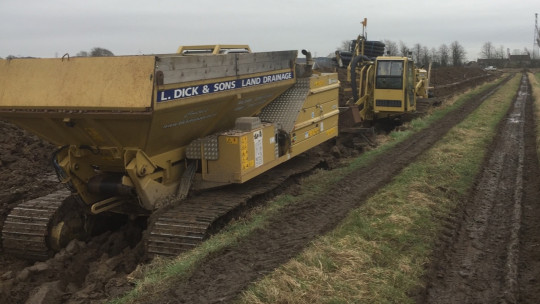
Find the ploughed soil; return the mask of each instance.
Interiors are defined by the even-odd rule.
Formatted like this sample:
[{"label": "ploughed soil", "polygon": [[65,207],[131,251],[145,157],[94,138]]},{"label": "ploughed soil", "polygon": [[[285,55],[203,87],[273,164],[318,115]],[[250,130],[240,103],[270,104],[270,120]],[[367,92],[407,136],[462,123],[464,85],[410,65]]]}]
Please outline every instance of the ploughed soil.
[{"label": "ploughed soil", "polygon": [[441,68],[432,70],[430,81],[430,86],[434,87],[433,93],[435,97],[440,96],[447,96],[463,90],[470,87],[471,81],[481,81],[484,79],[492,77],[500,73],[496,72],[486,72],[481,69],[472,67],[468,68],[452,67]]},{"label": "ploughed soil", "polygon": [[[147,302],[169,302],[173,299],[178,302],[192,303],[229,301],[251,282],[285,262],[305,247],[313,238],[332,229],[344,218],[349,210],[361,204],[362,200],[381,187],[452,127],[463,119],[481,103],[482,98],[465,104],[462,109],[449,114],[443,121],[400,144],[379,159],[376,165],[351,174],[348,178],[364,185],[362,189],[349,185],[341,185],[317,201],[308,201],[289,207],[277,216],[271,225],[244,240],[238,245],[212,257],[197,269],[188,281],[179,282],[178,288],[159,298],[153,297]],[[127,277],[141,263],[146,263],[140,240],[145,226],[138,221],[119,220],[120,227],[85,241],[74,241],[48,261],[34,263],[16,258],[3,253],[0,248],[0,303],[100,303],[109,298],[115,297],[132,288]],[[55,147],[8,123],[0,121],[0,229],[8,213],[17,203],[45,195],[61,188],[49,160]],[[449,69],[433,70],[432,85],[442,87],[438,96],[460,93],[466,87],[471,87],[492,77],[477,69]],[[523,217],[528,220],[521,225],[520,233],[539,231],[535,213],[531,210]],[[323,156],[331,168],[332,159],[356,154],[340,144],[332,149],[331,157]],[[538,264],[527,272],[520,272],[519,280],[537,287]],[[532,258],[538,259],[535,238],[529,243],[521,244]],[[535,197],[535,193],[525,194],[522,201]],[[526,166],[524,171],[528,172],[532,168]]]},{"label": "ploughed soil", "polygon": [[[139,251],[131,249],[140,240],[141,230],[140,225],[125,224],[119,229],[102,234],[86,242],[75,241],[49,261],[35,263],[4,254],[0,246],[0,303],[58,303],[70,299],[75,303],[87,303],[93,298],[104,298],[103,290],[107,290],[107,286],[115,286],[116,291],[114,277],[120,273],[125,274],[131,272],[140,260]],[[11,124],[0,121],[0,213],[0,228],[11,209],[18,203],[45,195],[64,188],[59,182],[51,163],[51,157],[56,148],[52,145]],[[96,297],[93,290],[101,290]]]},{"label": "ploughed soil", "polygon": [[529,93],[527,78],[523,77],[520,91],[506,118],[500,123],[498,133],[491,146],[489,155],[485,159],[483,168],[467,200],[462,203],[446,227],[438,251],[433,255],[439,259],[431,268],[427,278],[428,285],[425,293],[418,298],[419,303],[538,303],[540,299],[540,200],[540,171],[536,148],[533,102]]}]

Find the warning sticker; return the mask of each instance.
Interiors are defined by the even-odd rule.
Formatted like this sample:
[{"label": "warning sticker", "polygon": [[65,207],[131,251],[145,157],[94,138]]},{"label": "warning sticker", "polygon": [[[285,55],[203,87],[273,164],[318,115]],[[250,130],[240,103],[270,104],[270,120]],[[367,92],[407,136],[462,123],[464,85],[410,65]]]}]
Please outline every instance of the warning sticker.
[{"label": "warning sticker", "polygon": [[255,167],[259,167],[259,166],[263,165],[264,160],[263,159],[263,134],[261,129],[253,133],[254,142],[255,162]]}]

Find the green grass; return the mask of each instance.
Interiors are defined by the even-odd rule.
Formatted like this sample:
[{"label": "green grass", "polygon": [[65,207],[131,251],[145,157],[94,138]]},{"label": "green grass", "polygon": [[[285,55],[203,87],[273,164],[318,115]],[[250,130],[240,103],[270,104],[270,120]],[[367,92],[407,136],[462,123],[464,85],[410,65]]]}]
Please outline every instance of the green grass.
[{"label": "green grass", "polygon": [[441,227],[441,220],[451,213],[470,188],[482,162],[485,152],[495,133],[496,126],[506,112],[519,84],[519,77],[515,77],[511,82],[490,98],[476,111],[444,137],[429,151],[416,162],[408,167],[387,186],[372,197],[361,207],[353,211],[337,229],[314,242],[312,246],[295,258],[249,288],[238,301],[242,303],[414,303],[408,294],[411,290],[423,286],[422,277],[426,264],[430,263],[430,255]]},{"label": "green grass", "polygon": [[[153,295],[174,287],[170,285],[177,283],[179,278],[186,277],[207,257],[228,247],[235,246],[238,240],[243,238],[258,228],[262,227],[271,220],[272,216],[284,206],[322,193],[349,173],[370,163],[379,155],[417,131],[427,127],[442,117],[447,113],[495,84],[493,83],[476,89],[464,95],[449,106],[443,107],[426,118],[414,120],[406,131],[392,133],[392,140],[374,150],[365,153],[350,162],[349,166],[330,171],[321,171],[306,178],[304,183],[312,186],[303,188],[302,194],[298,196],[282,195],[266,206],[257,208],[247,217],[228,225],[223,231],[211,238],[195,249],[185,253],[174,259],[159,259],[139,269],[134,275],[135,288],[130,292],[121,298],[115,299],[109,303],[129,303],[151,299]],[[363,235],[377,237],[373,240],[366,240],[348,239],[343,245],[352,242],[356,244],[367,244],[368,251],[363,253],[365,259],[373,259],[379,263],[389,265],[392,261],[379,254],[388,251],[391,247],[377,247],[379,237],[375,235],[376,229],[364,214],[357,214],[359,226],[344,226],[340,232],[336,231],[332,233],[345,236],[350,234],[355,235],[359,232]],[[330,254],[319,253],[317,259],[309,258],[316,261],[322,273],[340,270],[341,266],[335,260],[335,251]],[[386,217],[398,222],[392,226],[395,230],[402,225],[401,221],[409,221],[388,211]],[[333,288],[355,291],[345,282],[337,282]],[[333,295],[326,298],[329,303],[343,303],[339,296]],[[411,240],[411,235],[396,237],[396,244]],[[395,197],[390,193],[389,201],[403,204],[404,198]],[[311,286],[309,278],[301,282],[301,286]],[[417,169],[416,175],[426,169]],[[261,293],[255,287],[253,293]],[[376,277],[383,275],[375,271]],[[406,278],[395,278],[402,281]]]},{"label": "green grass", "polygon": [[535,108],[536,130],[536,139],[537,149],[539,157],[540,157],[540,128],[539,124],[540,120],[540,73],[536,73],[536,74],[529,73],[528,75],[531,86],[532,93],[535,103],[534,110]]}]

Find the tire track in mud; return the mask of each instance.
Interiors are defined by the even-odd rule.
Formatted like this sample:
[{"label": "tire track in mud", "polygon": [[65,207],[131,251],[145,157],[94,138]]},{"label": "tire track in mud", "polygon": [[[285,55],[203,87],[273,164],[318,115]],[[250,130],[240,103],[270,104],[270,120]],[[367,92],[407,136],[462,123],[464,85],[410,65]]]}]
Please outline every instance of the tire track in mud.
[{"label": "tire track in mud", "polygon": [[[527,77],[523,75],[519,92],[505,119],[501,123],[497,134],[490,148],[490,154],[486,157],[482,170],[477,179],[468,199],[462,207],[463,221],[457,224],[453,243],[447,244],[441,259],[433,267],[433,273],[423,301],[418,302],[435,303],[517,303],[519,298],[519,285],[518,269],[520,254],[520,233],[522,214],[522,207],[532,201],[530,194],[524,201],[524,180],[532,183],[538,180],[538,176],[523,175],[525,171],[538,174],[538,162],[535,149],[534,136],[525,136],[526,132],[534,134],[534,126]],[[528,170],[524,167],[537,168]]]},{"label": "tire track in mud", "polygon": [[537,303],[540,298],[540,200],[540,166],[538,158],[537,149],[536,134],[532,131],[537,129],[535,117],[533,102],[540,102],[537,100],[527,104],[525,112],[526,117],[525,122],[525,156],[526,164],[524,167],[524,185],[521,227],[519,237],[520,242],[519,253],[518,276],[518,290],[519,294],[518,303]]},{"label": "tire track in mud", "polygon": [[287,206],[264,228],[256,231],[248,237],[239,241],[238,245],[211,256],[205,261],[186,279],[177,282],[174,289],[159,295],[153,294],[142,300],[154,303],[200,303],[231,302],[245,288],[252,282],[257,280],[298,254],[315,238],[335,228],[346,216],[350,210],[359,206],[372,194],[387,183],[404,168],[412,162],[421,154],[432,146],[453,127],[464,119],[471,113],[488,97],[510,78],[509,76],[495,88],[465,103],[431,126],[413,135],[374,160],[372,164],[351,173],[339,184],[334,186],[330,191],[314,200],[308,200]]}]

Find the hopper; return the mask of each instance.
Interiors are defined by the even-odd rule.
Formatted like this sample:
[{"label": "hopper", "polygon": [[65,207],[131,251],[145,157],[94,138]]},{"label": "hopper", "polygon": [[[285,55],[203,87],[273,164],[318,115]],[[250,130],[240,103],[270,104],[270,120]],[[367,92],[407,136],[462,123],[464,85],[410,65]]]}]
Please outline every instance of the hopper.
[{"label": "hopper", "polygon": [[8,120],[34,133],[59,146],[70,145],[98,147],[114,147],[120,151],[126,148],[139,148],[149,157],[187,146],[193,140],[234,126],[235,118],[253,115],[295,83],[294,66],[296,51],[227,54],[207,56],[185,56],[180,54],[106,57],[84,57],[53,59],[22,59],[0,60],[0,118]]}]

